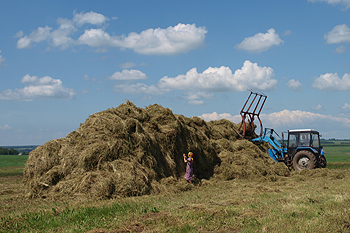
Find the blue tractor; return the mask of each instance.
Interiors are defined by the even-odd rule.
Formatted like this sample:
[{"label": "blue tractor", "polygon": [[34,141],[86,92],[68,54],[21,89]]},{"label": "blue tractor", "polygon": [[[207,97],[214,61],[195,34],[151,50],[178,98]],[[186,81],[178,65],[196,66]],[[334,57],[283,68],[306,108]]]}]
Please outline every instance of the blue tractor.
[{"label": "blue tractor", "polygon": [[[269,156],[277,162],[284,162],[288,167],[293,168],[298,171],[305,169],[324,168],[326,167],[326,159],[324,155],[325,153],[320,143],[320,136],[318,131],[311,129],[289,130],[287,134],[287,141],[284,140],[284,135],[282,132],[282,138],[272,129],[267,128],[263,131],[262,123],[260,118],[260,114],[267,98],[266,94],[251,92],[240,113],[242,118],[242,121],[238,129],[233,128],[240,137],[256,142],[268,142],[271,148],[268,150]],[[260,125],[260,135],[256,139],[256,134],[254,133],[255,127],[254,120],[256,117],[259,121]],[[242,128],[243,133],[241,135],[238,131]]]},{"label": "blue tractor", "polygon": [[325,156],[325,152],[322,147],[320,143],[320,136],[318,131],[311,129],[288,130],[287,135],[287,140],[284,140],[284,135],[282,132],[282,139],[273,129],[265,128],[264,133],[260,137],[252,139],[251,141],[256,142],[268,142],[271,148],[268,151],[269,156],[277,162],[284,162],[288,167],[293,168],[297,171],[303,170],[304,169],[325,168],[327,163]]}]

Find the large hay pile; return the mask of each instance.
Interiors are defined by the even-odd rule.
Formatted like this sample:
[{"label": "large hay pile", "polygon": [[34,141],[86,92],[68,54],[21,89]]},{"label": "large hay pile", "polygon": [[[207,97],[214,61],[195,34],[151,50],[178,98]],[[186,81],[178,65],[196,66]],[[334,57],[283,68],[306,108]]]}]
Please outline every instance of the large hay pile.
[{"label": "large hay pile", "polygon": [[77,130],[72,132],[65,138],[50,141],[31,152],[25,167],[24,174],[25,192],[30,197],[55,197],[81,195],[96,198],[111,198],[123,196],[133,196],[156,193],[168,190],[184,190],[188,188],[182,178],[185,172],[185,166],[182,155],[191,150],[194,154],[194,173],[197,180],[204,179],[218,179],[251,178],[272,175],[288,175],[288,169],[275,163],[257,146],[246,140],[237,140],[237,136],[232,127],[238,127],[234,123],[225,120],[206,122],[202,119],[197,117],[187,118],[181,115],[174,115],[171,110],[155,104],[142,109],[127,100],[127,103],[92,115]]}]

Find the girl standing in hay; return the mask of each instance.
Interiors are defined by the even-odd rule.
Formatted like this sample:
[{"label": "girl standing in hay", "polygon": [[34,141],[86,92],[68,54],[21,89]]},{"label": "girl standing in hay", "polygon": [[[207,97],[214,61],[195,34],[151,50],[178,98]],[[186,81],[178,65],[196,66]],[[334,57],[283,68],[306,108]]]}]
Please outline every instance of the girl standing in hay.
[{"label": "girl standing in hay", "polygon": [[183,177],[191,184],[192,184],[193,172],[193,153],[191,152],[188,153],[188,159],[184,153],[183,155],[185,164],[186,163],[187,163],[186,172],[185,176]]}]

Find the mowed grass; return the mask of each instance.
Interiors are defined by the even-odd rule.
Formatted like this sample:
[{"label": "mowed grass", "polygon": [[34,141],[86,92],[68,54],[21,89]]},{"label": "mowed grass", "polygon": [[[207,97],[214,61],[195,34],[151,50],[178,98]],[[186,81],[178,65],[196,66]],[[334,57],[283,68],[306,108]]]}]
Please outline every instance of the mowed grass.
[{"label": "mowed grass", "polygon": [[[111,200],[92,200],[76,198],[63,200],[41,199],[29,199],[23,196],[23,189],[22,178],[23,166],[17,166],[21,157],[15,157],[12,162],[8,158],[9,164],[15,162],[16,167],[0,167],[0,174],[5,170],[7,175],[0,175],[0,232],[132,232],[350,232],[350,169],[335,166],[331,169],[316,169],[311,171],[293,172],[290,177],[262,177],[255,180],[236,180],[215,182],[208,180],[186,192],[115,199]],[[350,164],[347,154],[332,154],[325,148],[327,152],[328,167],[338,163]]]},{"label": "mowed grass", "polygon": [[28,158],[28,155],[0,155],[0,177],[8,176],[21,175],[23,174],[24,166]]},{"label": "mowed grass", "polygon": [[325,155],[327,160],[327,168],[332,169],[345,168],[350,169],[350,145],[345,145],[347,146],[341,145],[337,145],[339,146],[324,146],[324,150],[327,151]]}]

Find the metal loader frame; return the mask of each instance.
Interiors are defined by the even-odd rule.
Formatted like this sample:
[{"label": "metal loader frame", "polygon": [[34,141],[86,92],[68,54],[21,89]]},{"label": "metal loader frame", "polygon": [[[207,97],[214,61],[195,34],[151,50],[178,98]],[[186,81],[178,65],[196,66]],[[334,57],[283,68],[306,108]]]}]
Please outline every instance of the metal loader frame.
[{"label": "metal loader frame", "polygon": [[256,117],[259,121],[261,130],[259,136],[262,136],[263,132],[263,128],[260,116],[261,111],[266,101],[267,97],[267,96],[261,93],[257,93],[250,90],[250,94],[241,111],[240,112],[241,118],[242,116],[242,121],[240,127],[239,126],[238,131],[240,130],[243,125],[243,132],[241,136],[244,138],[247,138],[246,134],[247,130],[246,123],[245,124],[247,117],[248,119],[248,126],[250,126],[251,131],[254,132],[254,120]]}]

